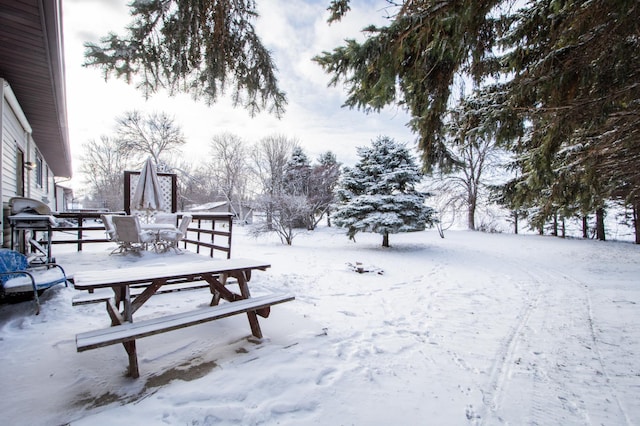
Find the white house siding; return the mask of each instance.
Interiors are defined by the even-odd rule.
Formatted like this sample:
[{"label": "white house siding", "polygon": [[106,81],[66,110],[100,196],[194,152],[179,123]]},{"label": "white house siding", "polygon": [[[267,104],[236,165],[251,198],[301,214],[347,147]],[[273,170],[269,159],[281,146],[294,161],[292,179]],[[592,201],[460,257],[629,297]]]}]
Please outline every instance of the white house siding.
[{"label": "white house siding", "polygon": [[[16,196],[22,196],[39,200],[50,206],[53,211],[55,207],[55,188],[53,175],[44,159],[40,154],[30,134],[30,127],[12,92],[4,80],[0,79],[0,95],[2,102],[0,110],[2,143],[0,149],[2,165],[2,179],[0,190],[2,199],[3,213],[2,221],[3,239],[5,243],[8,237],[6,218],[9,200]],[[23,171],[24,179],[24,194],[19,194],[17,182],[17,163],[18,149],[24,153],[24,162],[36,162],[37,158],[41,159],[42,184],[38,184],[37,169],[29,170],[25,167]]]},{"label": "white house siding", "polygon": [[55,190],[55,210],[59,212],[67,211],[73,201],[73,193],[72,189],[60,185],[56,185]]},{"label": "white house siding", "polygon": [[[26,134],[23,128],[20,124],[12,108],[8,105],[7,100],[3,98],[2,154],[2,200],[3,204],[7,204],[10,198],[17,195],[16,160],[18,149],[21,149],[24,153],[26,161],[27,155],[27,143],[25,139]],[[25,176],[25,196],[27,191],[26,186],[26,173]]]},{"label": "white house siding", "polygon": [[48,204],[51,208],[55,210],[55,192],[53,176],[45,160],[39,152],[30,134],[18,117],[23,111],[16,112],[7,99],[5,87],[5,96],[3,96],[2,117],[2,201],[5,206],[9,201],[11,197],[20,196],[18,192],[16,175],[18,148],[24,153],[24,162],[40,163],[41,182],[38,182],[38,168],[31,170],[24,168],[24,197],[33,198]]}]

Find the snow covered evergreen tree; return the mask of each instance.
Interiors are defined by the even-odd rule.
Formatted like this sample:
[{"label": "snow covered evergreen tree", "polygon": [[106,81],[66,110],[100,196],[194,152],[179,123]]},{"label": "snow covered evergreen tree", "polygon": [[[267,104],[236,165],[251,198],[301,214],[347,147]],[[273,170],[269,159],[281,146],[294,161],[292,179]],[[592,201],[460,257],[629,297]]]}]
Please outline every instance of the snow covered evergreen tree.
[{"label": "snow covered evergreen tree", "polygon": [[301,147],[295,146],[291,155],[291,158],[286,163],[283,177],[284,191],[289,194],[299,196],[307,196],[309,191],[309,181],[311,173],[311,165],[307,155]]},{"label": "snow covered evergreen tree", "polygon": [[352,168],[345,168],[336,190],[337,204],[333,217],[334,223],[338,226],[347,228],[347,235],[353,240],[357,232],[374,232],[383,235],[382,247],[389,247],[389,234],[403,232],[420,231],[433,224],[434,210],[424,204],[426,195],[414,189],[422,177],[418,166],[407,148],[388,137],[380,137],[372,142],[372,147],[358,147],[359,162]]},{"label": "snow covered evergreen tree", "polygon": [[312,171],[310,179],[310,188],[308,200],[313,207],[313,215],[311,223],[311,229],[315,229],[316,226],[326,213],[327,219],[327,226],[331,226],[330,217],[330,213],[335,197],[335,190],[341,171],[341,163],[338,162],[334,153],[327,151],[320,156],[317,160],[317,164],[312,167]]},{"label": "snow covered evergreen tree", "polygon": [[291,234],[294,228],[303,228],[308,227],[307,225],[309,216],[313,214],[312,208],[308,202],[311,171],[311,165],[307,155],[301,147],[295,145],[291,157],[285,165],[283,179],[283,196],[280,200],[283,208],[280,209],[280,215],[286,217],[287,226],[291,227]]}]

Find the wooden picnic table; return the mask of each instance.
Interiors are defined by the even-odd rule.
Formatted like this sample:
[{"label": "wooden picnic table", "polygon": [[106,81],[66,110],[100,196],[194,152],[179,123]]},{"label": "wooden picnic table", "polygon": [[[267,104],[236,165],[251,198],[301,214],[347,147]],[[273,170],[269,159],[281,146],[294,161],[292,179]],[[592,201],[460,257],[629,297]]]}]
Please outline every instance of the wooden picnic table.
[{"label": "wooden picnic table", "polygon": [[[177,263],[168,265],[155,265],[105,270],[77,272],[74,276],[75,289],[92,291],[97,289],[112,288],[115,298],[104,299],[111,322],[110,328],[82,333],[76,336],[77,348],[79,352],[121,342],[129,356],[129,376],[139,377],[135,339],[181,328],[241,313],[247,314],[253,337],[262,338],[262,332],[256,315],[266,318],[269,314],[271,305],[293,300],[292,295],[274,295],[251,298],[248,283],[254,270],[265,270],[270,267],[269,263],[250,259],[224,259]],[[133,322],[133,315],[164,285],[190,281],[204,281],[208,283],[212,296],[210,307],[138,322]],[[228,278],[234,278],[239,287],[240,293],[233,292],[226,286]],[[141,285],[145,289],[133,299],[130,289]],[[218,304],[222,298],[230,303]]]}]

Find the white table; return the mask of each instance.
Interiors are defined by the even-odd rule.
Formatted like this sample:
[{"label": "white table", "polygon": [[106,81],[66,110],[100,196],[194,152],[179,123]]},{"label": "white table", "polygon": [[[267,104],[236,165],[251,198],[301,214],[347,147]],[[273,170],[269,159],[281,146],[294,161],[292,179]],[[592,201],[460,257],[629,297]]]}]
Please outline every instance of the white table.
[{"label": "white table", "polygon": [[166,252],[166,246],[165,242],[160,239],[160,231],[178,231],[178,229],[175,225],[167,223],[150,223],[142,224],[141,222],[140,226],[143,231],[151,231],[155,233],[155,237],[154,248],[156,252]]},{"label": "white table", "polygon": [[156,231],[158,232],[162,230],[177,230],[177,227],[175,225],[166,223],[152,223],[144,224],[146,223],[141,223],[141,229],[144,230]]}]

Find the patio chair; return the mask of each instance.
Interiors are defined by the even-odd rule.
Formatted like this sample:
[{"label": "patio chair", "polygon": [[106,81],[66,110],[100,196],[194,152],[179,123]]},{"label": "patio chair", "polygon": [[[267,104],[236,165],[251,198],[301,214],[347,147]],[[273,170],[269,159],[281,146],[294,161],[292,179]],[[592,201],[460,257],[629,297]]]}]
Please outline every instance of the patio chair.
[{"label": "patio chair", "polygon": [[112,241],[116,241],[117,239],[116,231],[115,230],[112,219],[112,215],[101,214],[100,216],[103,224],[105,228],[105,231],[107,240]]},{"label": "patio chair", "polygon": [[40,311],[40,306],[39,295],[47,289],[55,285],[64,283],[67,287],[67,278],[63,268],[59,265],[52,263],[39,264],[36,266],[29,265],[28,258],[23,254],[13,250],[7,249],[0,249],[0,280],[2,297],[17,297],[26,295],[32,292],[36,306],[36,316]]},{"label": "patio chair", "polygon": [[192,220],[192,216],[188,214],[183,215],[177,230],[161,230],[159,233],[159,240],[165,242],[165,245],[163,251],[167,251],[170,249],[172,249],[178,253],[182,253],[178,246],[179,242],[185,238],[187,234],[188,227]]},{"label": "patio chair", "polygon": [[132,253],[137,254],[146,248],[149,243],[154,243],[156,239],[156,234],[152,231],[145,231],[141,230],[139,219],[137,216],[122,216],[114,215],[112,219],[115,231],[116,238],[115,242],[118,244],[118,248],[111,253],[112,254],[117,252],[123,254]]}]

